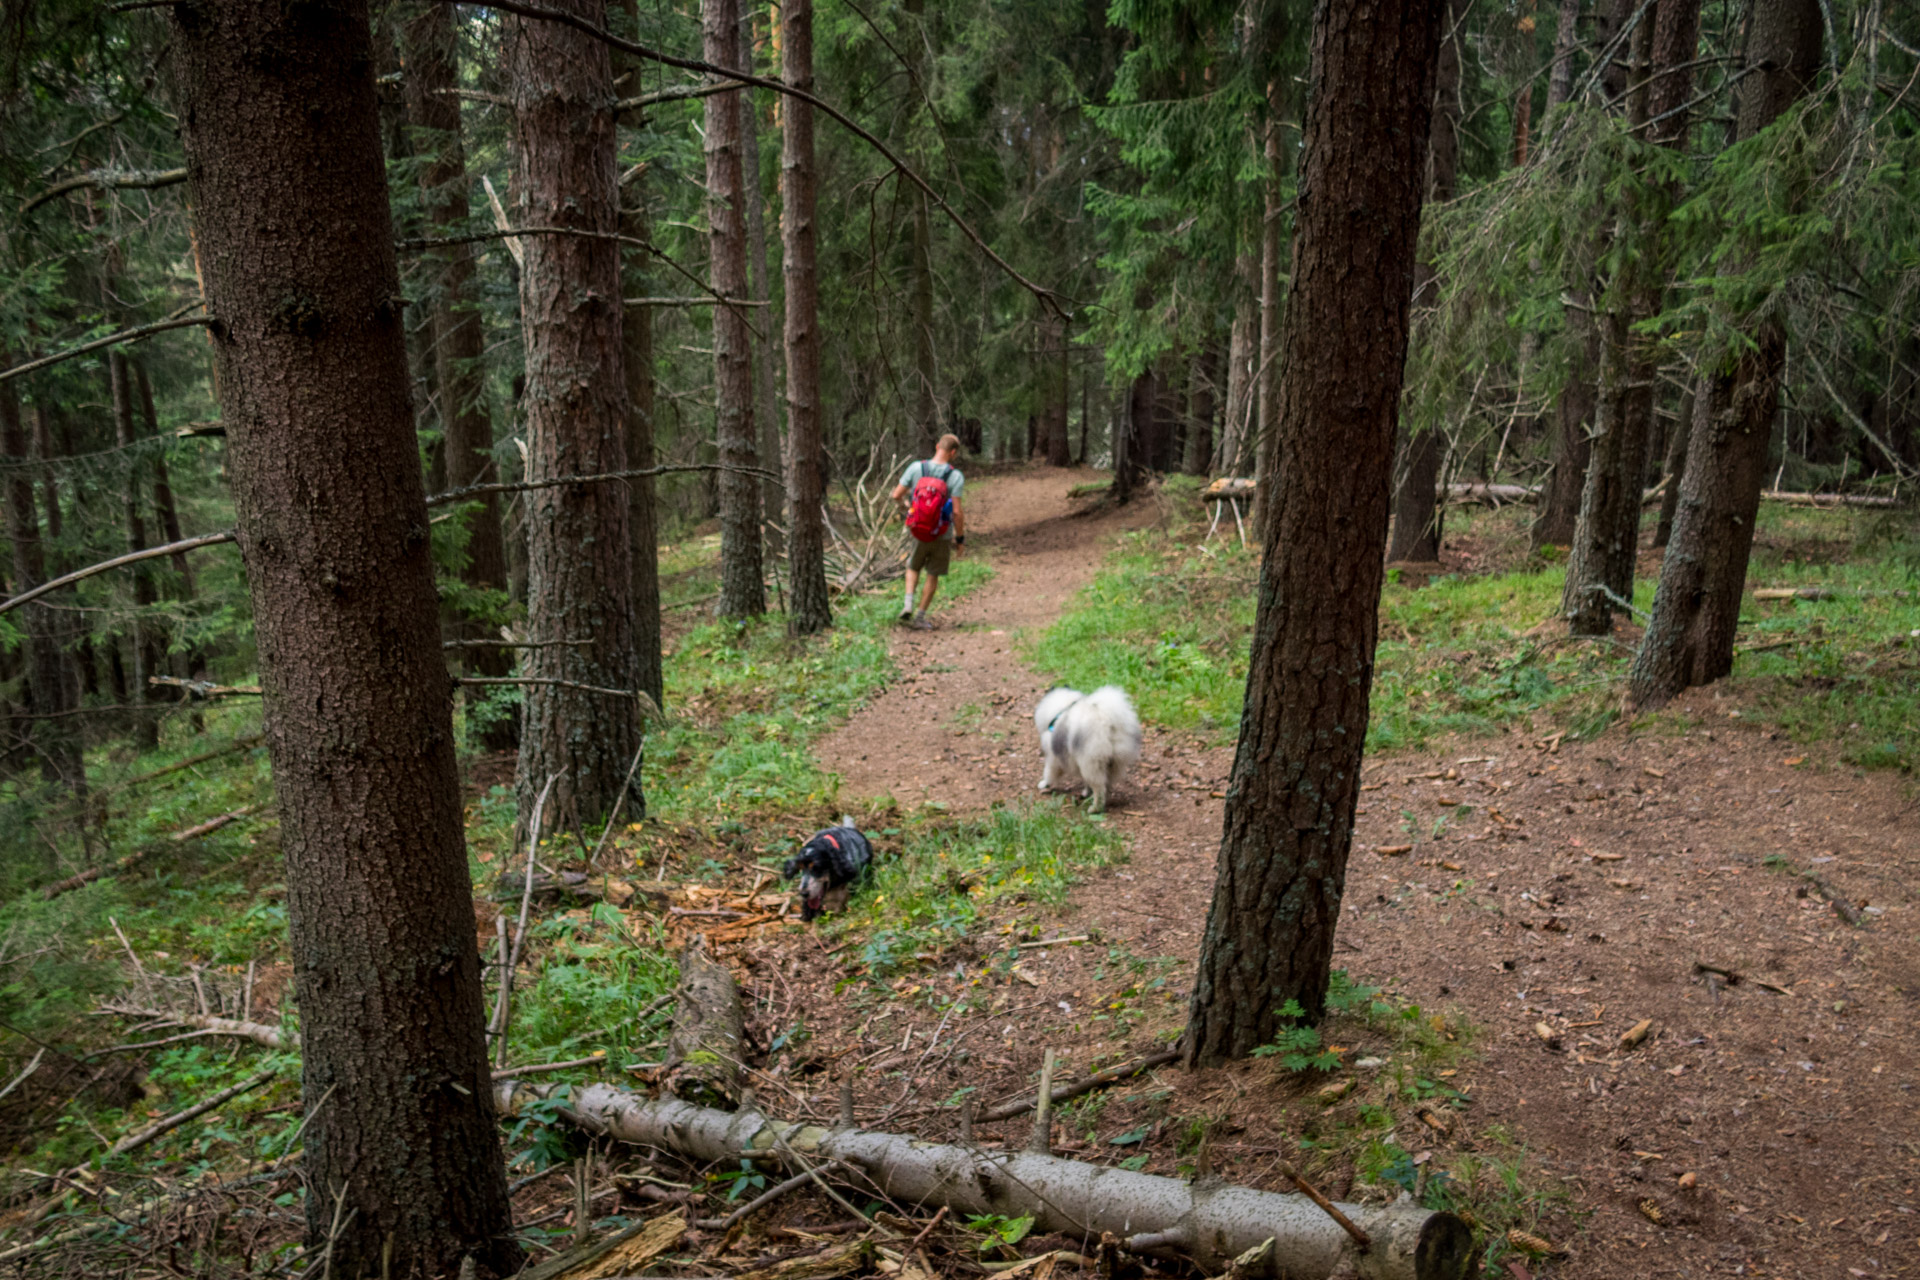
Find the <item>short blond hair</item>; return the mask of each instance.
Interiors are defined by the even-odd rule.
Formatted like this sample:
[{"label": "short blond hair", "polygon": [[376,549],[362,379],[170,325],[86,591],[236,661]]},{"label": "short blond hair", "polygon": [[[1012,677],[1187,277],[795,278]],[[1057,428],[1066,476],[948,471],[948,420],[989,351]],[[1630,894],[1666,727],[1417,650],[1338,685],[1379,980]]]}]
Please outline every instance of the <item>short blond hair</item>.
[{"label": "short blond hair", "polygon": [[946,451],[958,457],[961,449],[961,442],[958,436],[951,433],[947,433],[941,436],[936,444],[936,452]]}]

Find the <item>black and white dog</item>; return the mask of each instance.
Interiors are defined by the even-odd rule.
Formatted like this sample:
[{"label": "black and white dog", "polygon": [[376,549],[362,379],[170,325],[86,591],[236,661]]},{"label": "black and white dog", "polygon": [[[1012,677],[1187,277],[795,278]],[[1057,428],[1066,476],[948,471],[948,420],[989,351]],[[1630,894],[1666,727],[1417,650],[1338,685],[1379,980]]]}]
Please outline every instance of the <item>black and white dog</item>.
[{"label": "black and white dog", "polygon": [[1118,784],[1126,769],[1138,761],[1141,749],[1141,727],[1125,691],[1116,686],[1104,686],[1087,695],[1068,688],[1053,688],[1043,698],[1033,714],[1043,756],[1043,773],[1038,786],[1041,791],[1068,789],[1084,784],[1090,793],[1089,813],[1104,813],[1110,793]]},{"label": "black and white dog", "polygon": [[854,827],[851,816],[843,815],[840,825],[817,832],[783,866],[783,878],[790,879],[798,875],[803,921],[811,921],[824,911],[844,911],[853,884],[864,875],[871,862],[872,850],[867,838]]}]

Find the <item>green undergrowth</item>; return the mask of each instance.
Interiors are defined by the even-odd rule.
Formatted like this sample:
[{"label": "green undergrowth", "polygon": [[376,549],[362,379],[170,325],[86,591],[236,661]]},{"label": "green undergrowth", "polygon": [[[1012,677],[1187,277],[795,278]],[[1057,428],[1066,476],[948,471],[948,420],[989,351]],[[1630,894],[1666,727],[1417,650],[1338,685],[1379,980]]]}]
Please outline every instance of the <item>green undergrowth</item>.
[{"label": "green undergrowth", "polygon": [[[1729,691],[1801,742],[1833,742],[1846,763],[1911,771],[1920,754],[1920,587],[1908,546],[1886,532],[1887,518],[1769,505],[1763,508],[1742,617],[1741,650]],[[1454,537],[1507,549],[1513,568],[1410,585],[1391,572],[1383,593],[1367,749],[1418,749],[1445,735],[1485,735],[1543,712],[1583,738],[1614,722],[1633,650],[1625,641],[1571,642],[1555,623],[1565,567],[1525,555],[1513,512],[1454,515]],[[1257,597],[1258,569],[1254,554],[1222,539],[1203,545],[1204,525],[1130,533],[1057,623],[1026,646],[1029,659],[1050,676],[1075,687],[1120,683],[1150,724],[1201,732],[1224,744],[1237,732]],[[1753,601],[1752,587],[1811,586],[1833,590],[1835,599],[1778,603]],[[1652,604],[1656,581],[1642,577],[1633,597],[1642,618]]]},{"label": "green undergrowth", "polygon": [[[89,756],[95,808],[107,815],[92,836],[94,862],[146,851],[134,870],[46,900],[38,887],[83,865],[75,841],[63,865],[39,853],[57,832],[60,810],[43,794],[0,805],[10,859],[0,860],[0,1075],[10,1078],[42,1041],[79,1054],[120,1041],[163,1038],[178,1028],[129,1033],[124,1021],[86,1016],[128,986],[133,952],[147,971],[190,991],[189,970],[232,998],[251,965],[262,971],[288,960],[285,898],[266,751],[255,745],[146,781],[130,781],[258,730],[258,706],[238,701],[206,707],[198,727],[184,713],[166,722],[162,750],[138,754],[116,746]],[[780,832],[810,823],[835,796],[837,779],[817,767],[812,746],[895,676],[886,641],[898,607],[897,583],[868,596],[837,600],[834,628],[804,641],[786,636],[780,614],[741,624],[706,622],[678,636],[667,657],[669,724],[650,726],[644,777],[648,815],[672,826],[623,820],[622,846],[669,828],[707,836],[706,855],[673,863],[674,878],[722,880],[793,843]],[[510,1062],[562,1061],[602,1052],[617,1065],[658,1058],[670,1010],[650,1008],[677,979],[666,941],[643,917],[603,906],[545,907],[536,914],[512,1008]],[[243,1040],[210,1039],[156,1047],[127,1062],[144,1061],[143,1092],[132,1102],[82,1095],[44,1115],[13,1156],[32,1168],[58,1168],[97,1159],[114,1138],[273,1066],[277,1080],[144,1148],[134,1163],[196,1166],[278,1157],[297,1126],[298,1059]],[[1073,865],[1113,857],[1118,841],[1073,815],[1040,814],[1000,818],[978,829],[930,818],[904,821],[910,855],[881,870],[897,938],[936,913],[935,893],[911,867],[944,851],[977,879],[983,903],[1011,893],[1056,900]],[[497,785],[468,805],[468,841],[476,892],[511,917],[519,899],[512,788]],[[684,590],[699,594],[713,549],[692,543],[662,558]],[[987,563],[968,557],[943,584],[939,604],[949,602],[991,577]],[[246,805],[253,815],[187,843],[168,838],[184,828]],[[541,861],[562,871],[579,863],[573,832],[544,839]],[[944,918],[970,917],[975,899],[963,892],[964,907]],[[529,1142],[553,1137],[535,1125]]]},{"label": "green undergrowth", "polygon": [[[669,820],[689,820],[812,806],[832,801],[839,779],[821,769],[811,748],[816,740],[840,724],[897,675],[887,645],[899,608],[898,586],[837,603],[833,629],[820,636],[800,640],[786,635],[784,617],[773,615],[745,622],[708,622],[681,636],[667,662],[667,701],[670,723],[651,731],[642,772],[650,813]],[[993,570],[977,556],[958,560],[936,598],[935,611],[988,581]]]},{"label": "green undergrowth", "polygon": [[897,824],[870,832],[880,853],[864,890],[852,898],[848,912],[830,924],[828,933],[858,945],[860,959],[870,974],[882,977],[937,958],[941,948],[973,931],[983,911],[997,904],[1057,907],[1065,901],[1068,889],[1090,870],[1127,861],[1127,846],[1122,836],[1062,799],[1035,799],[995,808],[979,817],[954,818],[931,806],[901,817]]}]

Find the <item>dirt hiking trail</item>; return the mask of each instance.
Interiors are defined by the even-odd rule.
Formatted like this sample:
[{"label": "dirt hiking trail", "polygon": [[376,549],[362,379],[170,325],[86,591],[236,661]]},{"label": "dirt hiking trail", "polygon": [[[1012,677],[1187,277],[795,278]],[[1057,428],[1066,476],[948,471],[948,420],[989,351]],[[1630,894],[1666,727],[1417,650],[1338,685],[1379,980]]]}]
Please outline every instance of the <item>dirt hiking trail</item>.
[{"label": "dirt hiking trail", "polygon": [[[1380,1136],[1407,1149],[1525,1160],[1533,1182],[1559,1189],[1540,1226],[1571,1253],[1548,1267],[1555,1276],[1863,1276],[1920,1274],[1920,926],[1920,816],[1907,781],[1834,764],[1828,747],[1796,748],[1717,688],[1686,695],[1660,731],[1568,743],[1549,726],[1367,761],[1335,964],[1433,1010],[1465,1015],[1480,1041],[1447,1084],[1468,1098],[1463,1110],[1426,1121],[1406,1107]],[[937,799],[962,812],[1033,795],[1039,761],[1029,716],[1047,682],[1018,659],[1019,632],[1048,625],[1091,577],[1116,535],[1167,517],[1154,498],[1076,518],[1067,491],[1093,473],[1034,471],[992,476],[969,504],[970,542],[992,555],[996,577],[962,601],[936,601],[937,631],[898,631],[892,648],[903,677],[823,743],[823,764],[841,774],[847,804],[889,794],[906,806]],[[1231,749],[1147,727],[1143,762],[1117,792],[1110,820],[1132,840],[1131,864],[1091,874],[1049,935],[1095,934],[1102,945],[1042,948],[1020,962],[1035,1004],[992,1017],[1001,1055],[977,1058],[967,1081],[1017,1089],[1048,1045],[1085,1060],[1124,1048],[1084,1018],[1118,982],[1099,968],[1110,946],[1169,960],[1171,999],[1132,1025],[1129,1054],[1160,1045],[1178,1028],[1210,897]],[[1162,1102],[1116,1089],[1099,1128],[1205,1117],[1216,1169],[1232,1180],[1280,1186],[1275,1164],[1298,1148],[1323,1076],[1294,1079],[1259,1061],[1213,1072],[1156,1071]],[[1526,1280],[1542,1265],[1514,1257],[1508,1274]],[[1645,1019],[1644,1039],[1622,1042]]]}]

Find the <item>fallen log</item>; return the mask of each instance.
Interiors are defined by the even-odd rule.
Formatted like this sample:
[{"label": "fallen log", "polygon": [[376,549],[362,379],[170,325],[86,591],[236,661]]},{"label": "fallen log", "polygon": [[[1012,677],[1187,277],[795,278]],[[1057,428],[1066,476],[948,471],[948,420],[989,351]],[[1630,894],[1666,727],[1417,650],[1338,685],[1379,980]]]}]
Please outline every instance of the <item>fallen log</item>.
[{"label": "fallen log", "polygon": [[[1090,1252],[1105,1233],[1190,1258],[1213,1275],[1271,1238],[1275,1245],[1248,1274],[1320,1280],[1345,1264],[1367,1280],[1465,1280],[1473,1253],[1471,1233],[1459,1217],[1402,1203],[1386,1206],[1336,1205],[1370,1242],[1362,1253],[1344,1228],[1306,1196],[1257,1191],[1206,1177],[1193,1183],[1024,1151],[1000,1151],[925,1142],[908,1135],[776,1121],[750,1108],[728,1113],[668,1097],[654,1101],[614,1085],[572,1085],[563,1116],[590,1133],[669,1151],[698,1162],[762,1161],[796,1172],[837,1161],[859,1171],[883,1194],[899,1202],[961,1213],[1035,1217],[1035,1232],[1059,1232],[1080,1239]],[[508,1117],[551,1095],[554,1087],[502,1080],[495,1087],[495,1108]]]},{"label": "fallen log", "polygon": [[1790,505],[1818,507],[1891,508],[1899,506],[1900,500],[1897,496],[1881,494],[1831,494],[1807,492],[1763,491],[1761,500]]},{"label": "fallen log", "polygon": [[114,1004],[103,1004],[102,1012],[149,1020],[153,1025],[187,1027],[206,1034],[231,1036],[250,1040],[274,1050],[297,1050],[300,1046],[299,1033],[273,1025],[207,1014],[174,1012],[165,1010]]},{"label": "fallen log", "polygon": [[739,991],[730,971],[706,952],[703,939],[697,935],[682,954],[673,1023],[662,1078],[667,1094],[704,1106],[731,1109],[742,1095],[739,1076],[745,1022]]}]

